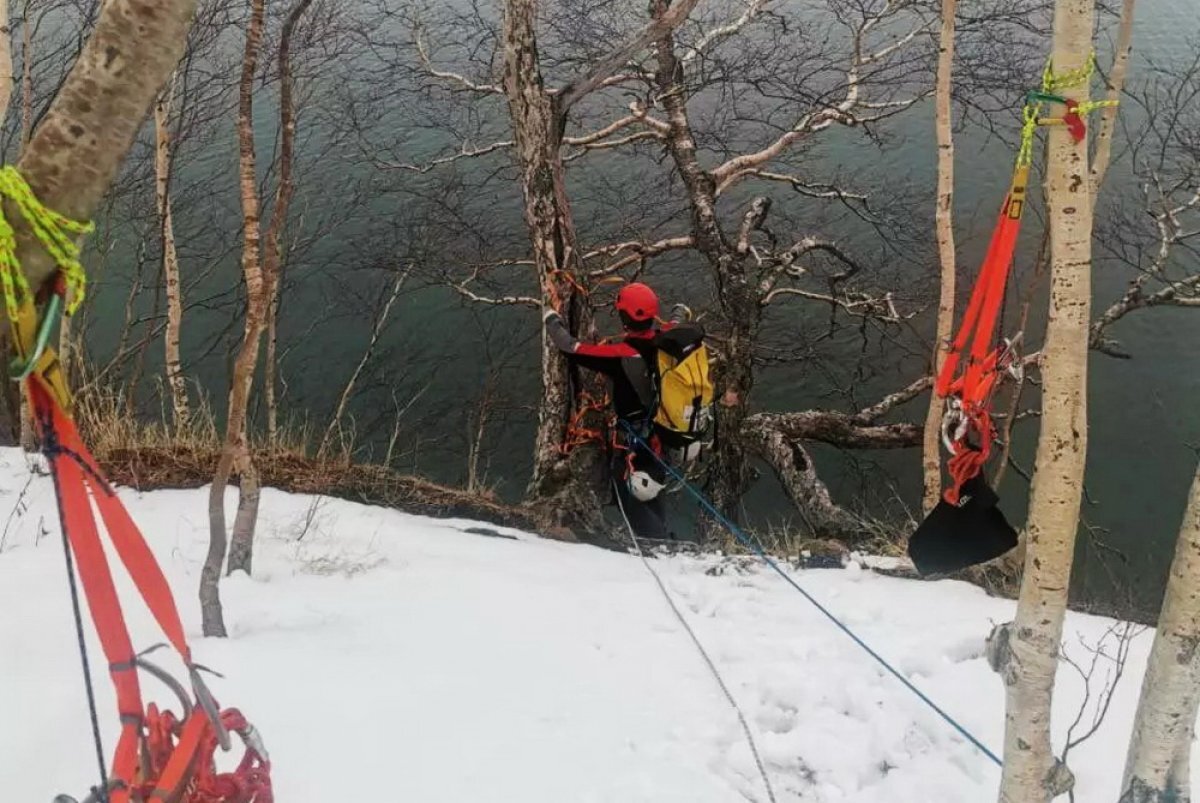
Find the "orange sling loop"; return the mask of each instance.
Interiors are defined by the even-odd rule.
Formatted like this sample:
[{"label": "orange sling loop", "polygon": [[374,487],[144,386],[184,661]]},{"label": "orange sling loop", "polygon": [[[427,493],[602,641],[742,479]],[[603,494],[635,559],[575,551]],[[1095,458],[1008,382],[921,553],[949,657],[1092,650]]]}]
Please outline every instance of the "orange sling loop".
[{"label": "orange sling loop", "polygon": [[[935,393],[943,399],[952,398],[960,408],[947,410],[947,416],[960,415],[964,424],[952,438],[952,456],[947,463],[952,482],[943,495],[948,503],[957,504],[962,486],[981,471],[990,455],[994,433],[990,410],[999,372],[1004,369],[1001,350],[995,347],[996,333],[1025,208],[1029,166],[1019,158],[986,254],[957,334],[950,347],[935,383]],[[978,443],[969,440],[973,433]]]},{"label": "orange sling loop", "polygon": [[[194,665],[175,602],[159,565],[137,527],[96,464],[69,416],[65,413],[37,374],[27,380],[30,404],[54,482],[63,527],[116,692],[121,731],[112,762],[109,797],[110,803],[126,803],[140,782],[153,780],[139,777],[139,759],[145,716],[134,651],[94,514],[98,511],[114,550],[163,633],[187,667],[194,692],[200,704],[183,728],[183,736],[196,729],[215,728],[224,746],[229,742],[223,726],[209,722],[217,707]],[[181,738],[170,764],[192,764],[200,738]]]}]

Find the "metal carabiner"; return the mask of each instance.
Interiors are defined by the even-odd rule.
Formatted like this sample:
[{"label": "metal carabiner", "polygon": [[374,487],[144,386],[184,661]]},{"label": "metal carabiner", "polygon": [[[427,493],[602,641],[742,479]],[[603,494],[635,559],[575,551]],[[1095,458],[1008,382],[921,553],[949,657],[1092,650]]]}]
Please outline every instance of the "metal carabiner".
[{"label": "metal carabiner", "polygon": [[191,698],[183,684],[168,672],[144,657],[150,653],[168,646],[164,644],[157,644],[135,655],[134,663],[139,669],[143,670],[164,684],[179,700],[183,714],[179,718],[181,722],[190,716],[194,708]]},{"label": "metal carabiner", "polygon": [[1023,339],[1023,331],[1018,331],[1013,337],[1004,339],[1005,346],[997,361],[997,370],[1006,372],[1015,381],[1019,383],[1023,381],[1025,376],[1024,367],[1018,348]]},{"label": "metal carabiner", "polygon": [[224,752],[230,751],[232,744],[228,730],[221,720],[220,712],[215,699],[200,675],[200,670],[211,671],[204,667],[190,663],[188,670],[197,704],[208,718],[213,727],[218,743]]},{"label": "metal carabiner", "polygon": [[969,425],[969,420],[962,407],[959,397],[951,397],[947,399],[941,426],[941,436],[943,445],[951,455],[955,455],[958,451],[955,444],[960,441],[966,436]]}]

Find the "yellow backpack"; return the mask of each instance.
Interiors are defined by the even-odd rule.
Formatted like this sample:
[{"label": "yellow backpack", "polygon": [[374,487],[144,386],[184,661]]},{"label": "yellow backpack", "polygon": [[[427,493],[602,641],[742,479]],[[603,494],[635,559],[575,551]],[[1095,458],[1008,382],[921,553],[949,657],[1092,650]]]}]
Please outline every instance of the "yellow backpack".
[{"label": "yellow backpack", "polygon": [[682,325],[659,333],[655,340],[658,351],[658,405],[654,420],[661,427],[689,442],[701,439],[710,427],[714,391],[710,376],[708,352],[703,340],[703,331],[694,325]]}]

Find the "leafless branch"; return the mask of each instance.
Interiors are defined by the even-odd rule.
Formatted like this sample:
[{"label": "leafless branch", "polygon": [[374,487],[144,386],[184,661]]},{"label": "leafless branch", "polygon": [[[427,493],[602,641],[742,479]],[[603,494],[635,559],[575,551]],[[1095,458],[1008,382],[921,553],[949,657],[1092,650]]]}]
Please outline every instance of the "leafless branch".
[{"label": "leafless branch", "polygon": [[558,94],[558,114],[564,114],[580,99],[598,88],[604,81],[623,68],[635,55],[644,50],[653,42],[676,28],[685,21],[699,0],[680,0],[663,14],[657,16],[626,43],[598,61],[586,74],[575,79],[562,88]]},{"label": "leafless branch", "polygon": [[496,84],[475,82],[458,73],[439,70],[433,66],[424,41],[424,31],[418,26],[414,32],[414,44],[421,63],[426,73],[431,76],[456,86],[461,90],[484,94],[503,94],[503,88]]},{"label": "leafless branch", "polygon": [[693,236],[681,236],[664,239],[650,243],[639,241],[630,241],[595,249],[583,255],[583,259],[585,263],[601,257],[617,258],[602,267],[588,271],[588,278],[595,279],[612,275],[631,265],[669,251],[693,248],[695,244]]},{"label": "leafless branch", "polygon": [[406,170],[422,174],[430,172],[444,165],[465,159],[475,158],[488,155],[495,152],[511,148],[515,142],[511,140],[502,140],[477,149],[468,143],[464,143],[455,154],[437,158],[423,165],[404,163],[376,162],[378,166],[384,169]]}]

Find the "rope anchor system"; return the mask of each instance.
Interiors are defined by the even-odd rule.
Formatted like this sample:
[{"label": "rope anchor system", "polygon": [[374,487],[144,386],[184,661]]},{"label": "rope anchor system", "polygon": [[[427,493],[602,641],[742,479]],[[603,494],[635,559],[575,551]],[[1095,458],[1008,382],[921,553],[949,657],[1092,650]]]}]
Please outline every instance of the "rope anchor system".
[{"label": "rope anchor system", "polygon": [[[273,803],[269,758],[259,735],[237,709],[221,709],[200,674],[204,668],[194,662],[172,594],[162,570],[138,528],[84,444],[70,414],[71,394],[50,340],[60,313],[73,314],[85,295],[85,278],[76,239],[92,230],[91,224],[72,221],[44,207],[14,166],[0,168],[0,195],[17,209],[41,246],[51,255],[59,268],[40,312],[17,257],[15,232],[0,206],[0,278],[16,356],[9,366],[10,378],[25,385],[41,446],[53,479],[62,528],[64,555],[100,779],[83,803],[132,803],[146,799],[179,803]],[[190,689],[144,657],[155,648],[135,654],[100,534],[102,526],[138,592],[188,672]],[[120,731],[111,766],[107,771],[83,622],[80,585],[116,692]],[[182,716],[143,702],[138,673],[142,671],[162,681],[180,701]],[[237,732],[245,745],[241,761],[233,772],[216,771],[215,749],[231,750],[230,732]],[[59,795],[55,803],[76,803],[69,795]]]},{"label": "rope anchor system", "polygon": [[[1096,109],[1116,106],[1116,101],[1076,101],[1061,94],[1063,90],[1087,86],[1096,64],[1093,53],[1081,68],[1056,74],[1049,63],[1043,71],[1041,89],[1027,92],[1023,108],[1021,135],[1012,178],[965,312],[935,382],[934,393],[946,403],[940,434],[949,457],[945,465],[951,481],[937,504],[909,539],[908,554],[922,575],[950,573],[998,558],[1018,545],[1018,536],[997,505],[999,498],[983,474],[997,436],[992,415],[995,394],[1006,375],[1018,383],[1024,380],[1023,365],[1017,350],[1022,335],[1000,339],[1004,301],[1025,207],[1036,133],[1039,126],[1064,125],[1075,143],[1083,142],[1087,134],[1085,116]],[[1047,117],[1046,106],[1062,106],[1060,117]]]}]

